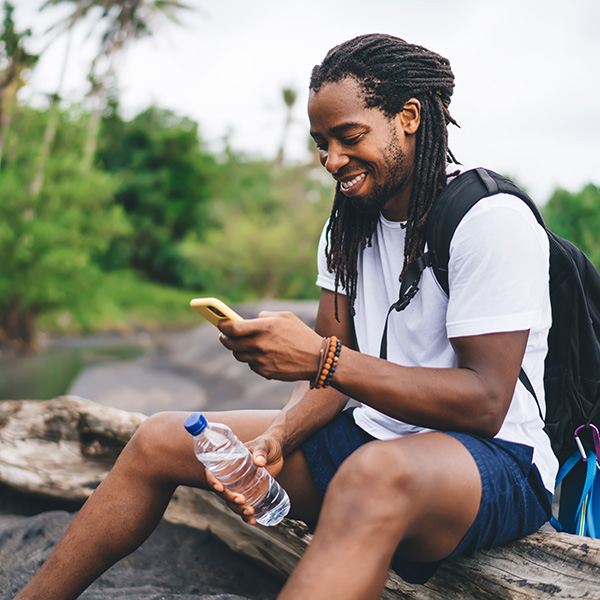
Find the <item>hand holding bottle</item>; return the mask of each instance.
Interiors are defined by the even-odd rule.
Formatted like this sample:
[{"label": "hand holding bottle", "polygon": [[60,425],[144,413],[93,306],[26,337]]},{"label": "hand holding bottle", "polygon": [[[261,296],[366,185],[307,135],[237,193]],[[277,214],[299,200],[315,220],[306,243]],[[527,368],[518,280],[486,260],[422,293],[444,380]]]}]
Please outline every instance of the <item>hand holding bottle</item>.
[{"label": "hand holding bottle", "polygon": [[[285,491],[269,473],[267,469],[256,465],[253,456],[248,449],[233,433],[229,427],[218,423],[208,423],[201,413],[194,413],[186,419],[185,426],[189,433],[194,436],[194,451],[199,461],[205,466],[207,481],[224,499],[232,509],[250,523],[254,521],[263,525],[274,525],[280,522],[289,511],[290,501]],[[266,461],[266,457],[259,453],[258,462]],[[283,464],[282,457],[279,461]]]}]

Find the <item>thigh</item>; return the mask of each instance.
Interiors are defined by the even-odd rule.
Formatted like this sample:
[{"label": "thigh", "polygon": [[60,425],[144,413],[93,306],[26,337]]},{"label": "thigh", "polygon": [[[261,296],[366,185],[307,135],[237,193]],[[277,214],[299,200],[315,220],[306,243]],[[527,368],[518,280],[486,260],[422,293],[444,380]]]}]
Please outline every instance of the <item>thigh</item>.
[{"label": "thigh", "polygon": [[451,436],[436,432],[411,435],[391,443],[397,443],[410,462],[411,484],[411,517],[404,539],[398,547],[395,555],[417,561],[435,561],[445,558],[453,552],[474,522],[479,510],[482,492],[481,478],[478,467],[472,455],[463,444]]},{"label": "thigh", "polygon": [[330,509],[332,499],[344,501],[349,496],[356,508],[357,520],[367,523],[372,522],[386,539],[385,547],[396,548],[396,555],[419,561],[434,561],[448,556],[456,547],[475,519],[481,498],[481,481],[478,468],[471,454],[459,441],[447,435],[436,432],[410,435],[399,439],[369,442],[348,457],[334,477],[325,499],[325,508]]},{"label": "thigh", "polygon": [[[436,527],[443,531],[444,522],[439,520],[440,514],[449,520],[455,518],[456,514],[450,503],[461,501],[453,488],[457,485],[468,485],[463,468],[467,463],[450,464],[457,457],[446,443],[450,463],[441,460],[441,465],[447,464],[450,481],[442,475],[436,491],[441,504],[435,518],[429,522],[434,526],[432,531],[427,527],[428,521],[426,516],[417,524],[424,529],[399,546],[392,562],[392,568],[405,580],[415,583],[424,583],[435,571],[444,559],[462,555],[469,555],[479,549],[491,547],[521,538],[539,529],[551,516],[552,496],[545,488],[538,470],[532,463],[533,448],[521,444],[460,433],[447,432],[443,434],[426,434],[442,436],[458,441],[471,455],[479,473],[479,506],[474,520],[459,540],[460,530],[455,531],[452,537],[447,537],[447,544],[444,549],[436,547]],[[469,493],[462,501],[473,501],[476,497]],[[429,441],[423,436],[422,440],[418,440],[423,446]],[[462,472],[460,479],[453,476]]]}]

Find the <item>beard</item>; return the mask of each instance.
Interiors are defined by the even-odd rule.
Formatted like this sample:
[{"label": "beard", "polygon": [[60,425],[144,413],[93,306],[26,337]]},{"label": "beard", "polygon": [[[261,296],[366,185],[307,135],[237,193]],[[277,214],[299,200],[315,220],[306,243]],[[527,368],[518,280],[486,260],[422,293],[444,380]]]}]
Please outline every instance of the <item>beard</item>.
[{"label": "beard", "polygon": [[367,196],[359,198],[351,197],[347,198],[357,212],[369,215],[378,215],[391,197],[401,189],[406,179],[405,160],[405,156],[396,138],[392,137],[389,143],[384,150],[383,161],[386,166],[384,173],[383,182],[372,180],[372,192]]}]

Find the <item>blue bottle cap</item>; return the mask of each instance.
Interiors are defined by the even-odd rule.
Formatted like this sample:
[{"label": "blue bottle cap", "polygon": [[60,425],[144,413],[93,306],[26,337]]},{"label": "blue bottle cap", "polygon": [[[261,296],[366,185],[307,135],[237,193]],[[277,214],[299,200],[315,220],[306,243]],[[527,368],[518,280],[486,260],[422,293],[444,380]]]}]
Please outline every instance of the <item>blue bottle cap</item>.
[{"label": "blue bottle cap", "polygon": [[200,434],[207,426],[207,422],[204,416],[200,413],[193,413],[189,415],[185,421],[184,426],[189,433],[194,436]]}]

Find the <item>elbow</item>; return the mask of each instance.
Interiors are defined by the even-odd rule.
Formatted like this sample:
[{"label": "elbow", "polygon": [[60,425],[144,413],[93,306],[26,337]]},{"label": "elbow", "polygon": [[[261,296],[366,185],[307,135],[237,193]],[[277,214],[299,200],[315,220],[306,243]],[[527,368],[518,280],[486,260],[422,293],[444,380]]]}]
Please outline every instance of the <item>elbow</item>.
[{"label": "elbow", "polygon": [[495,437],[499,432],[501,428],[502,424],[495,421],[487,423],[482,423],[476,435],[483,438],[488,438],[490,439]]},{"label": "elbow", "polygon": [[480,419],[478,419],[476,435],[486,438],[493,438],[498,434],[504,422],[507,411],[504,407],[504,405],[497,397],[491,401],[486,403],[483,408],[478,411]]}]

